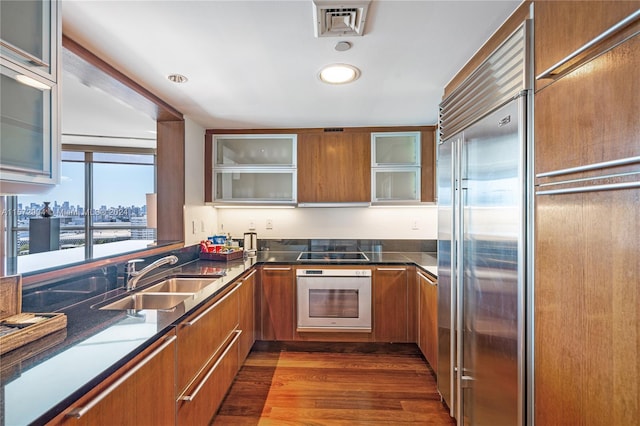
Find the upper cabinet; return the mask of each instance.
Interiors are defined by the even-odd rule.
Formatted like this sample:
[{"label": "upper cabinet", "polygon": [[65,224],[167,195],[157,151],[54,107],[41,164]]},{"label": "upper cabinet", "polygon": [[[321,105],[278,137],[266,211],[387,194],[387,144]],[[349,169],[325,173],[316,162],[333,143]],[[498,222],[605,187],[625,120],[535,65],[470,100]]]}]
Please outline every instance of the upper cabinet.
[{"label": "upper cabinet", "polygon": [[260,203],[291,204],[296,202],[296,167],[297,159],[296,154],[297,136],[290,134],[252,134],[248,135],[213,135],[213,171],[212,175],[213,201],[227,203]]},{"label": "upper cabinet", "polygon": [[371,200],[374,203],[420,202],[421,196],[420,188],[421,184],[421,141],[420,132],[372,132],[371,137],[372,170],[371,175],[372,181],[371,185],[372,189]]},{"label": "upper cabinet", "polygon": [[324,131],[305,133],[300,134],[300,140],[298,146],[298,203],[369,203],[371,196],[371,172],[370,133],[362,131],[345,131],[341,128],[340,131]]},{"label": "upper cabinet", "polygon": [[371,204],[396,205],[435,201],[435,126],[414,126],[410,127],[393,127],[263,130],[207,130],[205,137],[205,201],[225,205],[260,204],[310,206],[367,206]]},{"label": "upper cabinet", "polygon": [[2,94],[0,109],[0,194],[44,192],[58,182],[59,160],[59,102],[57,81],[60,73],[60,9],[58,1],[1,1],[0,6],[0,90]]},{"label": "upper cabinet", "polygon": [[[559,65],[559,69],[565,69],[573,63],[578,63],[580,55],[568,61],[566,60],[575,54],[586,45],[597,38],[603,43],[608,43],[607,39],[615,43],[616,32],[607,37],[608,30],[639,10],[640,1],[535,1],[534,5],[535,9],[534,29],[535,37],[535,75],[539,76]],[[540,89],[554,80],[549,78],[536,81],[536,89]],[[617,33],[624,39],[624,27]],[[591,49],[586,49],[583,54],[589,54]]]}]

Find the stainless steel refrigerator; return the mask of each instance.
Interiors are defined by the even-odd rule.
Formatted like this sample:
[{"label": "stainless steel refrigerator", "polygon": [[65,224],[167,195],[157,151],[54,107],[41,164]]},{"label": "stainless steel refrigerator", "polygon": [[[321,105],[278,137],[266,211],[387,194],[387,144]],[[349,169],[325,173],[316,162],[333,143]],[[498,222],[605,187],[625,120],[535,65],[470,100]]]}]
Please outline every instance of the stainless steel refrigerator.
[{"label": "stainless steel refrigerator", "polygon": [[527,248],[529,197],[527,172],[529,159],[528,117],[530,112],[529,57],[527,26],[523,25],[455,92],[441,104],[440,133],[437,166],[438,200],[438,389],[459,425],[525,425],[526,303],[526,285],[528,273]]}]

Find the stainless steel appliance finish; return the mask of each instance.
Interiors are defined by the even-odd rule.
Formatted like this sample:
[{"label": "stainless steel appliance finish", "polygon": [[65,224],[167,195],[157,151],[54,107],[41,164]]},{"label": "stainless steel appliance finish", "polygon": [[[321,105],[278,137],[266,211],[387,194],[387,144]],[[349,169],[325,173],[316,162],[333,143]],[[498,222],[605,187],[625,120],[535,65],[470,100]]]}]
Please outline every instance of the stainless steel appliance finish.
[{"label": "stainless steel appliance finish", "polygon": [[370,332],[372,323],[371,308],[371,270],[367,269],[298,269],[296,273],[297,279],[297,330],[303,332],[344,331],[363,332]]},{"label": "stainless steel appliance finish", "polygon": [[325,251],[321,252],[317,251],[313,251],[309,252],[301,252],[296,260],[301,261],[315,261],[319,262],[332,261],[342,261],[346,262],[351,261],[369,261],[369,258],[362,252],[351,252],[329,251]]},{"label": "stainless steel appliance finish", "polygon": [[[530,77],[527,72],[528,42],[525,25],[500,47],[461,90],[443,103],[441,117],[446,122],[442,129],[456,129],[454,134],[444,132],[438,147],[437,180],[438,192],[438,389],[459,425],[523,425],[525,416],[525,303],[528,252],[526,248],[528,200],[528,116],[531,100],[529,95]],[[476,97],[472,111],[467,111],[468,94],[484,92],[493,94],[486,98]],[[502,85],[496,82],[500,78],[506,80]],[[460,102],[459,106],[451,108],[454,102]],[[491,85],[501,85],[494,91]]]}]

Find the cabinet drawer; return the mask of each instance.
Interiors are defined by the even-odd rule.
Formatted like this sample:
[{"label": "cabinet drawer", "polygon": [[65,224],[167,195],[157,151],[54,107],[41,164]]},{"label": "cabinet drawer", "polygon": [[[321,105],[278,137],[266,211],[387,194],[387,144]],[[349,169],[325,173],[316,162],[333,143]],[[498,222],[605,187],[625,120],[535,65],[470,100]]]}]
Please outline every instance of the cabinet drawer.
[{"label": "cabinet drawer", "polygon": [[208,424],[217,411],[239,369],[239,359],[238,344],[242,331],[237,329],[230,338],[230,342],[220,356],[207,365],[206,373],[201,374],[191,389],[178,399],[177,406],[177,425],[197,425]]},{"label": "cabinet drawer", "polygon": [[238,297],[237,286],[235,288],[210,305],[201,309],[178,326],[177,357],[178,362],[177,371],[177,390],[179,395],[190,384],[204,367],[207,362],[218,352],[230,335],[238,326]]}]

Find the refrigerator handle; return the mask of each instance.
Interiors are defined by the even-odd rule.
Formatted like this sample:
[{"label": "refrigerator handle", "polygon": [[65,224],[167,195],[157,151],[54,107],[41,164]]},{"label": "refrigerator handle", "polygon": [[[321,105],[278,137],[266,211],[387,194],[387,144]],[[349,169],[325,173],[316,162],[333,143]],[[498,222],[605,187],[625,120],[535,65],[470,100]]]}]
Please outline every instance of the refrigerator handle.
[{"label": "refrigerator handle", "polygon": [[459,424],[463,420],[463,391],[462,378],[464,374],[463,357],[463,349],[464,325],[463,308],[464,302],[463,298],[464,272],[464,267],[463,263],[464,255],[464,213],[463,204],[466,187],[463,183],[464,179],[462,170],[465,162],[464,153],[464,136],[457,140],[455,157],[458,164],[455,169],[456,189],[456,198],[455,203],[457,212],[455,216],[458,220],[455,224],[457,236],[456,242],[455,285],[452,280],[452,288],[455,288],[455,323],[455,351],[451,351],[455,354],[455,383],[455,392],[452,394],[457,396],[454,398],[455,404],[455,416]]}]

